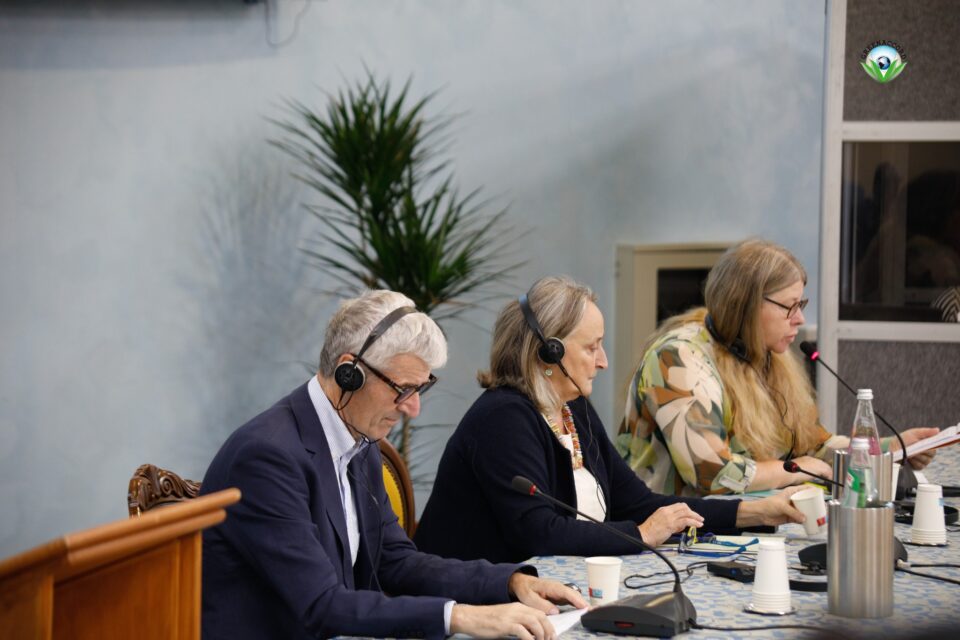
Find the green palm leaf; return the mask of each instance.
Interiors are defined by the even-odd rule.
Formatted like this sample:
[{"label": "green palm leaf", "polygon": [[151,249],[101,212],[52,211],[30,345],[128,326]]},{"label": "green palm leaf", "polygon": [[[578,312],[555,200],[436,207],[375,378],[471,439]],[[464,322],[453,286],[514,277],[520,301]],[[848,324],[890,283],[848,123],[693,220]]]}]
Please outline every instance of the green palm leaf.
[{"label": "green palm leaf", "polygon": [[[321,197],[321,203],[309,203],[305,209],[322,223],[319,237],[303,250],[315,266],[331,278],[340,292],[355,293],[366,288],[388,288],[408,295],[420,309],[440,320],[457,317],[465,311],[497,297],[497,289],[522,262],[512,260],[514,244],[524,235],[508,224],[506,207],[489,213],[490,202],[480,198],[480,188],[461,194],[455,182],[450,159],[445,155],[452,142],[450,130],[454,115],[425,116],[435,92],[417,100],[410,98],[411,79],[395,92],[388,81],[380,83],[368,70],[366,78],[330,95],[323,110],[315,110],[293,99],[285,102],[285,118],[270,120],[278,127],[279,137],[269,142],[299,162],[295,177]],[[409,445],[409,425],[405,423],[400,450],[406,459]]]}]

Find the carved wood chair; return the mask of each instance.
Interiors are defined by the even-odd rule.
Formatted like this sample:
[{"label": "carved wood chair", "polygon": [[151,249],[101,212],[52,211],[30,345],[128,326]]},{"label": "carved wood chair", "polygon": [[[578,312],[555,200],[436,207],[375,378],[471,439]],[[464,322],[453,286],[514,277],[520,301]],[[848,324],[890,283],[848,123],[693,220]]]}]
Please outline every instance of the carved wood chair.
[{"label": "carved wood chair", "polygon": [[136,516],[155,507],[179,502],[195,498],[199,495],[201,483],[193,480],[183,479],[175,473],[163,469],[151,464],[143,464],[135,472],[129,483],[128,490],[128,510],[131,517]]},{"label": "carved wood chair", "polygon": [[[137,469],[129,482],[127,500],[130,517],[136,516],[155,507],[179,502],[198,497],[201,486],[200,482],[182,478],[175,473],[158,467],[152,464],[144,464]],[[411,480],[405,464],[396,449],[387,440],[381,440],[379,444],[381,452],[384,485],[392,507],[398,518],[400,526],[411,538],[416,529],[414,495]]]},{"label": "carved wood chair", "polygon": [[392,507],[398,518],[400,527],[412,538],[417,526],[415,518],[414,495],[412,484],[406,465],[396,449],[385,439],[380,439],[379,444],[382,460],[383,478],[386,491]]}]

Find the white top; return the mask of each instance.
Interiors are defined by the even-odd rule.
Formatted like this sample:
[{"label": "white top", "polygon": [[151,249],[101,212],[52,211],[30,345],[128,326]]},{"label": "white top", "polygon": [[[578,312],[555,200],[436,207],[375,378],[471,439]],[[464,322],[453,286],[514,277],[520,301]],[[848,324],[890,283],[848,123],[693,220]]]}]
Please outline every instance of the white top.
[{"label": "white top", "polygon": [[[584,466],[579,469],[574,470],[574,478],[576,490],[577,506],[579,510],[602,522],[605,518],[606,510],[605,501],[603,495],[595,478]],[[581,516],[577,515],[577,519],[586,520]]]},{"label": "white top", "polygon": [[[585,466],[573,471],[576,495],[576,505],[579,510],[600,521],[605,521],[606,507],[602,492],[595,478]],[[573,456],[573,443],[571,434],[563,434],[558,436],[560,442],[571,454],[571,465]],[[577,520],[587,520],[578,514]]]}]

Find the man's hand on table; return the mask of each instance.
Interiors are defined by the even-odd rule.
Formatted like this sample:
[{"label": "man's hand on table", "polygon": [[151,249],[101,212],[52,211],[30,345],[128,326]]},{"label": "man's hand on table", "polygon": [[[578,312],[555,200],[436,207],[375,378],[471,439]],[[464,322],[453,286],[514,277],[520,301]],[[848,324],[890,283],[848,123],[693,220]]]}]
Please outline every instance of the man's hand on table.
[{"label": "man's hand on table", "polygon": [[508,583],[509,592],[522,603],[550,615],[558,613],[557,604],[570,604],[577,608],[584,608],[588,605],[579,592],[567,586],[556,581],[544,579],[518,572],[512,575]]},{"label": "man's hand on table", "polygon": [[523,640],[554,640],[557,636],[554,628],[547,618],[548,614],[558,614],[557,604],[570,604],[577,608],[586,608],[587,604],[579,592],[556,581],[541,579],[518,571],[510,577],[508,584],[509,593],[518,599],[518,603],[486,606],[479,606],[456,604],[453,608],[450,625],[451,634],[462,633],[481,638],[495,638],[507,636],[514,636]]}]

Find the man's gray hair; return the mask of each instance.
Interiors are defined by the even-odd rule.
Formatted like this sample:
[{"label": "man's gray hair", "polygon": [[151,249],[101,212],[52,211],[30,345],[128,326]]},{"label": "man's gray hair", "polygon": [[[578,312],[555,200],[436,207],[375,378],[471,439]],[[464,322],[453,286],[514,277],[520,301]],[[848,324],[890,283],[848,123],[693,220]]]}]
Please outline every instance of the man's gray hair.
[{"label": "man's gray hair", "polygon": [[[326,377],[332,377],[339,358],[344,354],[357,354],[373,328],[393,310],[406,306],[414,306],[413,301],[403,294],[387,290],[368,290],[358,297],[343,301],[326,327],[324,344],[320,355],[319,372]],[[376,340],[362,356],[373,367],[386,367],[392,357],[401,354],[411,354],[423,360],[431,370],[441,368],[447,361],[447,347],[445,338],[438,325],[428,316],[420,311],[402,316]]]}]

